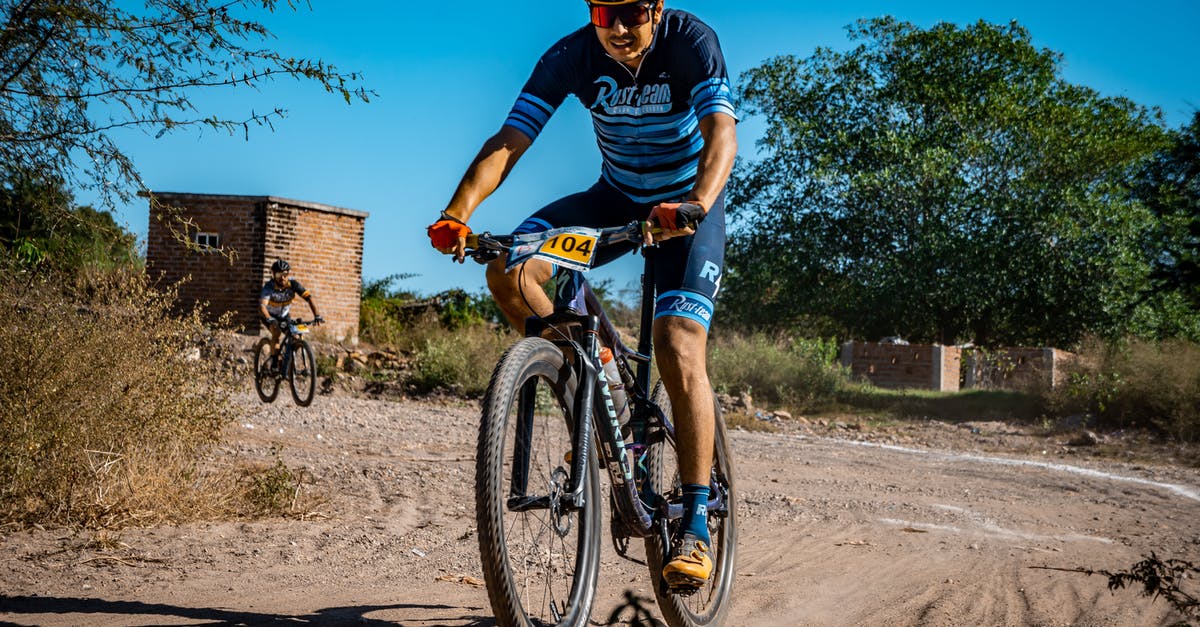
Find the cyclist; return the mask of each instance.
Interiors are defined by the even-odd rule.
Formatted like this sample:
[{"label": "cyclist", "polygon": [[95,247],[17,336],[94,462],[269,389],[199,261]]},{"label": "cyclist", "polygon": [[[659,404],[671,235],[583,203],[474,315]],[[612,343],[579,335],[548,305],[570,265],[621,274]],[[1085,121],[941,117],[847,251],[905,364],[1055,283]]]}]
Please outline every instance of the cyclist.
[{"label": "cyclist", "polygon": [[292,302],[298,295],[307,302],[314,316],[314,324],[318,325],[325,322],[318,312],[310,291],[302,286],[297,279],[289,279],[290,265],[286,260],[278,259],[271,266],[272,278],[265,283],[260,293],[259,310],[262,324],[271,332],[271,367],[277,370],[277,359],[281,329],[280,322],[288,319]]},{"label": "cyclist", "polygon": [[[658,366],[676,418],[679,473],[684,486],[685,516],[662,574],[672,588],[702,586],[712,571],[705,506],[709,490],[715,419],[705,361],[707,334],[722,273],[725,238],[724,190],[736,153],[735,116],[725,62],[714,30],[689,13],[663,7],[663,0],[587,0],[592,22],[555,43],[539,60],[500,130],[483,144],[438,220],[427,228],[433,246],[463,262],[467,222],[480,203],[496,189],[568,95],[574,95],[590,110],[603,161],[600,180],[587,190],[550,203],[522,222],[514,232],[534,232],[562,226],[608,227],[646,219],[662,228],[659,234],[647,235],[648,253],[655,255],[656,306],[652,331]],[[488,265],[487,280],[492,294],[510,322],[522,333],[526,316],[551,314],[554,306],[538,286],[552,278],[554,267],[541,259],[524,262],[522,271],[505,272],[503,258]],[[567,299],[578,295],[578,275],[559,292]],[[597,262],[605,263],[627,251],[610,246]]]}]

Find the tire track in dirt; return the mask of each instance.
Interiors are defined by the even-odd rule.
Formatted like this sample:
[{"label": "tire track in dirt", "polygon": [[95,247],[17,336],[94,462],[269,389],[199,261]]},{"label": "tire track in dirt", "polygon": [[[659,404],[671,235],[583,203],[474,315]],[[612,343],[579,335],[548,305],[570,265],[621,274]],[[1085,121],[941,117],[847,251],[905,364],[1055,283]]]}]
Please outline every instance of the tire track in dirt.
[{"label": "tire track in dirt", "polygon": [[[738,574],[730,625],[1169,625],[1171,608],[1128,591],[1109,593],[1104,578],[1032,568],[1036,566],[1121,570],[1151,552],[1200,563],[1200,471],[1190,468],[980,453],[966,430],[918,424],[905,433],[951,444],[954,448],[884,445],[823,437],[797,430],[772,434],[731,431],[741,498]],[[0,622],[19,625],[111,625],[179,623],[462,626],[492,624],[479,561],[473,506],[474,455],[478,408],[471,404],[384,401],[322,396],[307,411],[282,401],[266,407],[247,396],[245,414],[224,445],[227,458],[271,464],[277,455],[289,468],[305,468],[327,499],[319,517],[125,530],[120,541],[158,561],[122,564],[63,547],[71,543],[64,531],[0,532]],[[594,621],[603,623],[627,591],[650,598],[646,568],[618,558],[605,537]]]}]

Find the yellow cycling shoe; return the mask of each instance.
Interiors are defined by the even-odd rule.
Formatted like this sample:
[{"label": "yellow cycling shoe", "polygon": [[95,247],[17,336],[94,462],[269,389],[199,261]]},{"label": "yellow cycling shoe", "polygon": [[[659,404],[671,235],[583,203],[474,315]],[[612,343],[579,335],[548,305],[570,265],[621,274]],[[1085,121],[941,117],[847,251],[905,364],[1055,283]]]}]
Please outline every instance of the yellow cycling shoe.
[{"label": "yellow cycling shoe", "polygon": [[691,534],[685,533],[672,544],[671,557],[668,563],[664,566],[662,576],[672,590],[694,590],[704,585],[707,581],[713,569],[713,565],[708,544]]}]

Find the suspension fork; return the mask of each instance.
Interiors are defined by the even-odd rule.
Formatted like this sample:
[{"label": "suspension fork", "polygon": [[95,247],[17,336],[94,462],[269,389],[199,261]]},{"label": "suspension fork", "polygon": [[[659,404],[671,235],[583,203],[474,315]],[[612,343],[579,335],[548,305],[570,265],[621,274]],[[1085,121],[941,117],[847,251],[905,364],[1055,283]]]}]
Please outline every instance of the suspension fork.
[{"label": "suspension fork", "polygon": [[575,419],[573,426],[571,468],[566,488],[561,500],[564,507],[569,510],[582,508],[585,504],[584,490],[591,450],[590,439],[594,423],[593,402],[596,395],[597,368],[599,345],[597,334],[598,321],[595,316],[581,315],[563,308],[544,318],[532,317],[526,320],[526,336],[538,337],[547,329],[556,325],[578,325],[580,332],[577,338],[555,342],[561,345],[564,351],[571,351],[574,355],[573,368],[578,382],[572,408]]}]

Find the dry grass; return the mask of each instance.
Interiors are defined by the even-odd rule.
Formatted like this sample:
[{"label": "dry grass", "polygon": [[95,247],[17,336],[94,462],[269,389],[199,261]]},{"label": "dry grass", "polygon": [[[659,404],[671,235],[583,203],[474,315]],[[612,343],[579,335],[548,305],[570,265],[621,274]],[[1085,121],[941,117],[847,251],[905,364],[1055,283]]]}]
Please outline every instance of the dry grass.
[{"label": "dry grass", "polygon": [[1118,342],[1105,342],[1093,339],[1085,342],[1078,352],[1079,357],[1069,368],[1066,384],[1047,394],[1047,406],[1056,414],[1088,413],[1096,416],[1104,427],[1113,428],[1135,427],[1152,428],[1182,442],[1200,441],[1200,344],[1181,340],[1154,342],[1134,339]]},{"label": "dry grass", "polygon": [[199,345],[207,332],[196,312],[182,317],[170,315],[171,295],[152,290],[141,273],[116,271],[93,276],[80,283],[64,282],[61,277],[33,277],[14,272],[0,272],[0,396],[0,521],[107,528],[196,518],[212,508],[209,486],[199,471],[199,461],[232,414],[227,402],[230,381],[216,367],[199,358]]},{"label": "dry grass", "polygon": [[483,322],[462,327],[452,332],[446,331],[425,338],[423,345],[415,351],[415,367],[409,381],[419,389],[428,390],[441,388],[454,390],[470,396],[480,396],[485,392],[496,364],[505,350],[518,339],[517,335],[505,327],[495,327]]},{"label": "dry grass", "polygon": [[711,380],[718,391],[729,393],[750,392],[756,400],[789,407],[798,411],[808,411],[825,407],[832,401],[839,387],[845,383],[846,376],[842,368],[834,363],[838,348],[836,342],[830,341],[768,336],[764,334],[743,335],[734,333],[716,336],[711,340],[708,361]]}]

